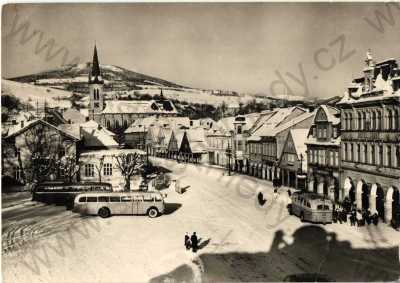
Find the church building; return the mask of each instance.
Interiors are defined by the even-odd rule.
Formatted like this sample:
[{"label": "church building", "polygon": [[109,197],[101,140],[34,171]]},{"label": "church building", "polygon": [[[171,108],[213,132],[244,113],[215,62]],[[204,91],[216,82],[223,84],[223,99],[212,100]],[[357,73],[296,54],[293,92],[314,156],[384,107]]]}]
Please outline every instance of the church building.
[{"label": "church building", "polygon": [[174,104],[169,100],[162,98],[159,100],[106,100],[104,93],[104,81],[101,73],[96,46],[94,48],[93,60],[90,73],[88,77],[89,91],[89,118],[110,130],[114,131],[125,130],[137,119],[152,116],[164,116],[166,117],[177,116],[177,111]]}]

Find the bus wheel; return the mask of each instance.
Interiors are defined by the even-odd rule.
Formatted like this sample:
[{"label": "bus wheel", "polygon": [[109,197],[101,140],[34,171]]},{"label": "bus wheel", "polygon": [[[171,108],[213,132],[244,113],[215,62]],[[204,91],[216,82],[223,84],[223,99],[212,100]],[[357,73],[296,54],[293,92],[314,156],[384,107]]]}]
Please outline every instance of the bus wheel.
[{"label": "bus wheel", "polygon": [[301,222],[305,222],[304,214],[303,211],[300,215],[300,218]]},{"label": "bus wheel", "polygon": [[108,208],[104,207],[102,208],[98,211],[98,215],[103,218],[106,218],[110,216],[110,210]]},{"label": "bus wheel", "polygon": [[148,211],[148,215],[150,218],[154,218],[158,216],[158,212],[157,208],[152,207],[152,209],[151,207]]}]

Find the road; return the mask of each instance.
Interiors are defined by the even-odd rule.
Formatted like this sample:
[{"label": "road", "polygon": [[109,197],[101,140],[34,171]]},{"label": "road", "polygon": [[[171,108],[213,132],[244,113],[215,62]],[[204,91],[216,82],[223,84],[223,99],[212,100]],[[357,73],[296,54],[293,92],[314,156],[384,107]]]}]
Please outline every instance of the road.
[{"label": "road", "polygon": [[[185,194],[178,194],[171,188],[164,191],[168,194],[166,215],[154,219],[138,216],[116,216],[106,219],[95,217],[82,217],[60,207],[27,202],[20,206],[3,211],[3,282],[149,282],[262,281],[282,281],[287,275],[303,273],[321,273],[337,281],[393,281],[400,277],[399,253],[398,246],[400,240],[399,233],[383,225],[354,228],[346,224],[315,225],[302,223],[298,218],[288,215],[286,209],[288,198],[286,189],[282,188],[275,200],[270,182],[243,175],[227,176],[224,170],[196,165],[178,164],[173,161],[155,159],[154,162],[171,170],[173,179],[177,179],[180,186],[186,187]],[[183,245],[185,232],[199,234],[201,248],[196,255],[185,250]],[[260,191],[267,202],[262,206],[258,205],[256,196]]]}]

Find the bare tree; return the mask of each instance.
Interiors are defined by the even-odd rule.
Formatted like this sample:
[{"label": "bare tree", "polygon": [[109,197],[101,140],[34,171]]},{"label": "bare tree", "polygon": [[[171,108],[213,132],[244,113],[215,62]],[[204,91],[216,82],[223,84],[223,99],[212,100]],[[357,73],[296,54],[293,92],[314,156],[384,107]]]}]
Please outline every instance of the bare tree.
[{"label": "bare tree", "polygon": [[143,166],[144,162],[143,160],[143,156],[137,153],[132,153],[124,154],[126,153],[122,153],[120,154],[113,157],[115,157],[117,161],[117,165],[123,176],[125,181],[125,188],[123,188],[127,191],[130,191],[130,181],[132,176],[138,173],[139,169]]},{"label": "bare tree", "polygon": [[60,161],[60,169],[63,171],[64,175],[69,183],[71,183],[74,181],[73,180],[80,170],[80,166],[77,163],[76,157],[65,155],[67,156],[63,156]]},{"label": "bare tree", "polygon": [[61,149],[61,137],[56,131],[42,124],[38,124],[25,131],[24,136],[24,145],[22,150],[24,151],[24,162],[19,154],[18,156],[19,166],[22,170],[25,183],[30,185],[41,182],[47,178],[59,168],[59,160],[58,156]]},{"label": "bare tree", "polygon": [[99,160],[99,164],[97,164],[96,163],[95,168],[98,174],[99,178],[99,182],[101,183],[102,179],[102,168],[103,170],[105,156],[103,155]]}]

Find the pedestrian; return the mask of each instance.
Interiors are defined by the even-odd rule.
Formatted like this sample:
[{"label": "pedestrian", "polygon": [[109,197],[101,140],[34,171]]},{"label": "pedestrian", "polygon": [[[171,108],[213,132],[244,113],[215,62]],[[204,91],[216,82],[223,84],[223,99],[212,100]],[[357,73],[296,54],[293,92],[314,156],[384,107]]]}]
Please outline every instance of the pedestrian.
[{"label": "pedestrian", "polygon": [[278,197],[278,190],[276,187],[274,190],[274,199],[277,199]]},{"label": "pedestrian", "polygon": [[288,191],[288,196],[291,197],[291,190],[289,188],[288,190],[287,193]]},{"label": "pedestrian", "polygon": [[338,210],[336,209],[334,209],[332,213],[332,218],[334,219],[332,219],[334,223],[337,223],[338,217]]},{"label": "pedestrian", "polygon": [[259,205],[262,206],[266,203],[267,200],[263,198],[265,197],[263,196],[262,192],[259,192],[257,197],[258,199]]},{"label": "pedestrian", "polygon": [[187,232],[186,231],[185,238],[185,244],[184,242],[186,249],[186,250],[190,250],[191,246],[191,243],[190,238]]},{"label": "pedestrian", "polygon": [[198,249],[198,239],[196,233],[197,232],[193,232],[192,236],[191,237],[191,241],[192,249],[193,253],[196,253]]},{"label": "pedestrian", "polygon": [[379,216],[377,212],[375,212],[372,216],[372,221],[375,226],[377,226],[379,221]]},{"label": "pedestrian", "polygon": [[370,225],[371,223],[371,213],[369,209],[367,209],[365,213],[365,219],[367,224]]},{"label": "pedestrian", "polygon": [[350,222],[351,226],[355,226],[356,218],[356,211],[354,209],[351,211],[350,218]]}]

